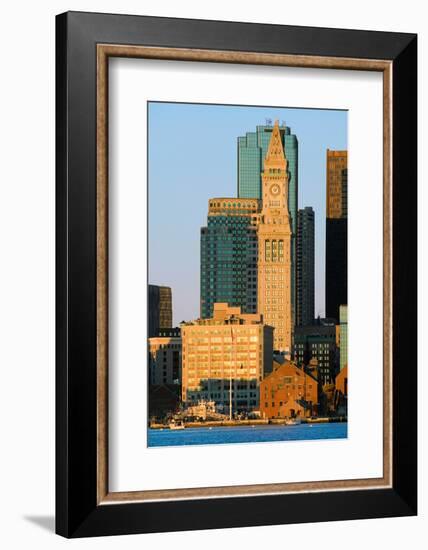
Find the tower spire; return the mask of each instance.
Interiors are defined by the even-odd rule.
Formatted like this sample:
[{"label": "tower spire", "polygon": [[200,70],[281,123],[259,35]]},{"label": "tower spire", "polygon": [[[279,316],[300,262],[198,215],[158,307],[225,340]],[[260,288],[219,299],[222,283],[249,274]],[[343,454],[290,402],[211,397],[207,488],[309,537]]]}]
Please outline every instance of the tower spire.
[{"label": "tower spire", "polygon": [[282,143],[278,120],[275,121],[265,160],[265,167],[276,168],[281,168],[285,171],[286,165],[286,160]]},{"label": "tower spire", "polygon": [[[272,132],[264,164],[264,170],[262,174],[262,209],[258,224],[258,249],[259,253],[258,264],[258,312],[262,313],[266,324],[274,327],[274,349],[291,353],[293,340],[293,320],[291,300],[291,240],[292,236],[288,203],[288,183],[287,162],[284,152],[278,121],[276,119]],[[279,288],[279,291],[272,292],[270,288]]]}]

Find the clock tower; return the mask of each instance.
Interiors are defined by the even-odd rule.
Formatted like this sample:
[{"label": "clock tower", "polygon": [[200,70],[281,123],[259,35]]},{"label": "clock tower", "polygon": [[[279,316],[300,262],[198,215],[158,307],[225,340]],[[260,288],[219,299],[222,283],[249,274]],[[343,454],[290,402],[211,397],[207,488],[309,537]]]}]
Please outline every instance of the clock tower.
[{"label": "clock tower", "polygon": [[292,234],[290,216],[288,205],[288,180],[287,161],[283,148],[278,122],[275,122],[264,164],[264,170],[262,174],[262,208],[258,218],[258,312],[263,314],[264,323],[274,327],[274,350],[291,352],[293,340],[293,318],[291,298],[291,240]]}]

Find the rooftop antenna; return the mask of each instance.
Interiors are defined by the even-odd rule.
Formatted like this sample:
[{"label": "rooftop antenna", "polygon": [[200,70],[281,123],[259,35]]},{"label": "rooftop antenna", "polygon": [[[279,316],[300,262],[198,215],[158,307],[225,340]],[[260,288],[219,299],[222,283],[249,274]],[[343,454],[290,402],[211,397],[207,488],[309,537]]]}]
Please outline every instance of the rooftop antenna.
[{"label": "rooftop antenna", "polygon": [[266,118],[265,121],[266,126],[272,126],[272,119],[270,118]]}]

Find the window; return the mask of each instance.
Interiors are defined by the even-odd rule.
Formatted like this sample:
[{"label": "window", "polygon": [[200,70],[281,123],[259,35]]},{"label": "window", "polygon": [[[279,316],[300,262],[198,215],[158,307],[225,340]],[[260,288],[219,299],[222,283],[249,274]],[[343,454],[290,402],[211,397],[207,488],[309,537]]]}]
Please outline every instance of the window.
[{"label": "window", "polygon": [[265,261],[270,261],[271,259],[271,244],[269,240],[265,240]]}]

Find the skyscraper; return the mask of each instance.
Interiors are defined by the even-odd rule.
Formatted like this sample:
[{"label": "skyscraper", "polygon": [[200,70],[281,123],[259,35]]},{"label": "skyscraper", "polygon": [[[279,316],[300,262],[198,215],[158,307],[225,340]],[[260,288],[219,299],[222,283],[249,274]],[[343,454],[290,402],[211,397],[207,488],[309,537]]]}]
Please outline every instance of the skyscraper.
[{"label": "skyscraper", "polygon": [[288,196],[288,163],[285,156],[278,122],[276,121],[273,130],[264,162],[264,169],[262,173],[262,208],[258,222],[258,312],[263,314],[264,323],[274,327],[274,349],[291,352],[294,326],[292,310],[291,295],[292,280],[291,243],[292,232]]},{"label": "skyscraper", "polygon": [[326,275],[325,279],[326,297],[326,317],[339,320],[339,306],[347,303],[347,151],[335,151],[327,150],[327,180],[326,190],[327,194],[326,231]]},{"label": "skyscraper", "polygon": [[[247,132],[245,136],[238,137],[238,198],[262,198],[262,174],[264,163],[274,127],[270,125],[257,125],[255,132]],[[282,145],[287,159],[288,193],[288,208],[291,219],[291,260],[292,264],[291,279],[292,313],[294,319],[296,304],[296,282],[295,271],[296,267],[295,256],[295,238],[297,231],[298,187],[298,139],[285,124],[281,124],[278,128],[281,138]]]},{"label": "skyscraper", "polygon": [[149,285],[148,292],[148,301],[149,305],[148,310],[149,323],[148,324],[148,336],[152,337],[159,336],[159,329],[167,329],[172,327],[172,292],[170,287],[153,285]]},{"label": "skyscraper", "polygon": [[315,225],[314,227],[315,215],[313,210],[310,206],[303,209],[299,209],[298,213],[296,247],[296,326],[303,326],[313,324],[314,316],[314,302],[315,248]]},{"label": "skyscraper", "polygon": [[292,237],[291,218],[288,205],[289,181],[288,161],[285,155],[279,126],[277,121],[270,133],[270,139],[263,165],[261,199],[229,198],[210,198],[207,226],[201,229],[201,318],[211,318],[215,301],[242,308],[243,313],[259,313],[263,315],[263,322],[275,328],[274,335],[274,350],[292,352],[292,338],[294,323],[292,303]]},{"label": "skyscraper", "polygon": [[214,198],[209,200],[209,207],[207,225],[201,229],[201,262],[200,285],[201,298],[200,302],[202,318],[212,318],[214,302],[225,302],[232,306],[240,306],[243,313],[257,313],[257,241],[255,216],[259,210],[259,199]]}]

